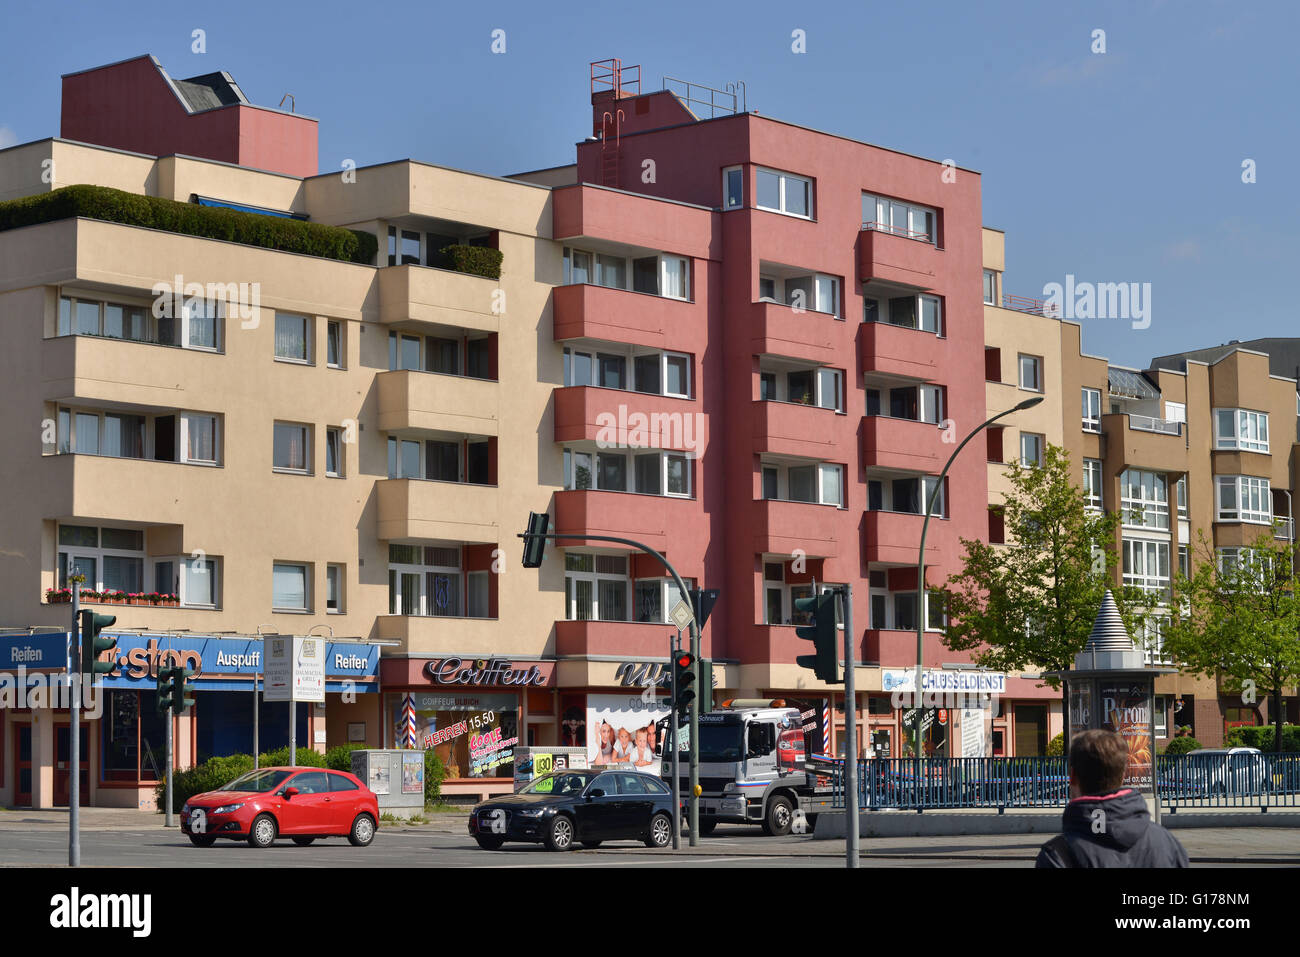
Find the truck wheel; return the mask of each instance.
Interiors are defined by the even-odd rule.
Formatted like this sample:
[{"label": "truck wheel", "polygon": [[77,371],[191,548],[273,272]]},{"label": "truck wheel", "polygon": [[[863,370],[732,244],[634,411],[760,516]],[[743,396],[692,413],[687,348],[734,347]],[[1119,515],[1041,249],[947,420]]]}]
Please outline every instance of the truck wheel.
[{"label": "truck wheel", "polygon": [[781,796],[775,796],[769,802],[763,824],[763,831],[770,836],[784,836],[790,832],[793,819],[792,805],[788,798]]}]

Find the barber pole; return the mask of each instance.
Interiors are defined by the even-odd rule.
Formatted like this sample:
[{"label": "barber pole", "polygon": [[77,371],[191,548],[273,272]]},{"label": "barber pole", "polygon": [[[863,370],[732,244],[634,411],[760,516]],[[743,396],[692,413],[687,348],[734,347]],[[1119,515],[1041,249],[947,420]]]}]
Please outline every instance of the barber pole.
[{"label": "barber pole", "polygon": [[826,755],[830,755],[830,705],[829,700],[824,700],[822,712],[822,753]]},{"label": "barber pole", "polygon": [[404,748],[416,749],[416,719],[413,695],[408,693],[404,698],[402,710],[402,720],[403,730],[402,735]]}]

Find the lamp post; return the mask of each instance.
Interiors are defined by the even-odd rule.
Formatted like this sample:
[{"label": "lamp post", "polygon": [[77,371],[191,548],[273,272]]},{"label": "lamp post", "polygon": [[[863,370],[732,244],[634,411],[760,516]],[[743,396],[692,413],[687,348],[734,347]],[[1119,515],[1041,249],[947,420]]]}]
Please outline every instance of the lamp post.
[{"label": "lamp post", "polygon": [[1013,407],[990,418],[971,431],[956,448],[947,461],[927,499],[918,555],[916,665],[914,692],[914,755],[918,762],[918,773],[917,784],[919,788],[919,763],[921,755],[921,711],[919,703],[922,692],[923,658],[923,642],[926,613],[925,596],[925,563],[924,552],[929,523],[935,500],[951,466],[966,444],[979,433],[997,421],[1016,412],[1025,410],[1041,403],[1045,398],[1041,395],[1024,400]]}]

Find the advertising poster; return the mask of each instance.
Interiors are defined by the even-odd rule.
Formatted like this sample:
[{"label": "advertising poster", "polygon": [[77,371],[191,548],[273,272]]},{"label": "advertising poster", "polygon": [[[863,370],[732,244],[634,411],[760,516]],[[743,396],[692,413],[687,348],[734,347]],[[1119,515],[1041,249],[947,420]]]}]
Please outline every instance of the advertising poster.
[{"label": "advertising poster", "polygon": [[1101,682],[1099,686],[1099,695],[1101,707],[1101,727],[1119,734],[1124,739],[1128,752],[1128,765],[1123,782],[1125,786],[1149,790],[1152,785],[1152,766],[1153,744],[1151,733],[1151,718],[1147,690],[1142,684]]},{"label": "advertising poster", "polygon": [[1072,738],[1085,731],[1090,729],[1092,713],[1092,686],[1090,681],[1082,681],[1068,685],[1069,713],[1069,736]]},{"label": "advertising poster", "polygon": [[402,794],[419,794],[424,792],[424,771],[425,765],[423,752],[402,754]]},{"label": "advertising poster", "polygon": [[386,795],[390,793],[389,784],[390,776],[388,763],[386,757],[373,755],[370,760],[368,774],[368,787],[375,795]]},{"label": "advertising poster", "polygon": [[981,709],[961,709],[961,731],[962,757],[985,757],[988,752],[988,737],[986,733],[987,713]]},{"label": "advertising poster", "polygon": [[[821,754],[829,752],[829,729],[826,725],[825,699],[817,698],[785,698],[787,705],[799,710],[802,722],[803,744],[802,750],[807,754]],[[805,759],[800,757],[797,761],[801,762]]]},{"label": "advertising poster", "polygon": [[669,716],[671,710],[664,706],[664,699],[657,699],[652,703],[645,702],[636,694],[618,695],[589,695],[586,722],[588,742],[587,755],[591,767],[613,764],[626,765],[629,769],[655,775],[659,773],[662,744],[657,738],[655,722]]}]

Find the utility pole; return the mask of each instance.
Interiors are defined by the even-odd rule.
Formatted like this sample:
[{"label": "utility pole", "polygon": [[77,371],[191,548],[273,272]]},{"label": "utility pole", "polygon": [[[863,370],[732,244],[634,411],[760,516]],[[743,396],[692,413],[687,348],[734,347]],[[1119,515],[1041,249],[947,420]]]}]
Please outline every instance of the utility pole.
[{"label": "utility pole", "polygon": [[80,687],[82,679],[80,647],[81,639],[79,624],[81,582],[75,580],[72,584],[72,626],[70,634],[71,647],[69,655],[70,709],[70,741],[72,768],[69,808],[69,867],[80,866],[79,823],[79,803],[80,799],[79,776],[80,753],[79,734]]},{"label": "utility pole", "polygon": [[675,641],[670,634],[670,653],[669,657],[671,681],[670,695],[671,707],[669,732],[663,746],[671,748],[672,756],[671,763],[673,803],[675,807],[673,829],[673,850],[680,850],[681,814],[678,735],[679,736],[678,714],[676,703],[678,690],[677,686],[675,657],[680,646],[681,634],[678,630]]},{"label": "utility pole", "polygon": [[855,668],[856,658],[854,646],[854,640],[851,584],[846,584],[839,590],[843,603],[845,662],[844,680],[845,685],[846,741],[845,774],[846,811],[846,866],[850,869],[859,868],[859,802],[856,717]]}]

